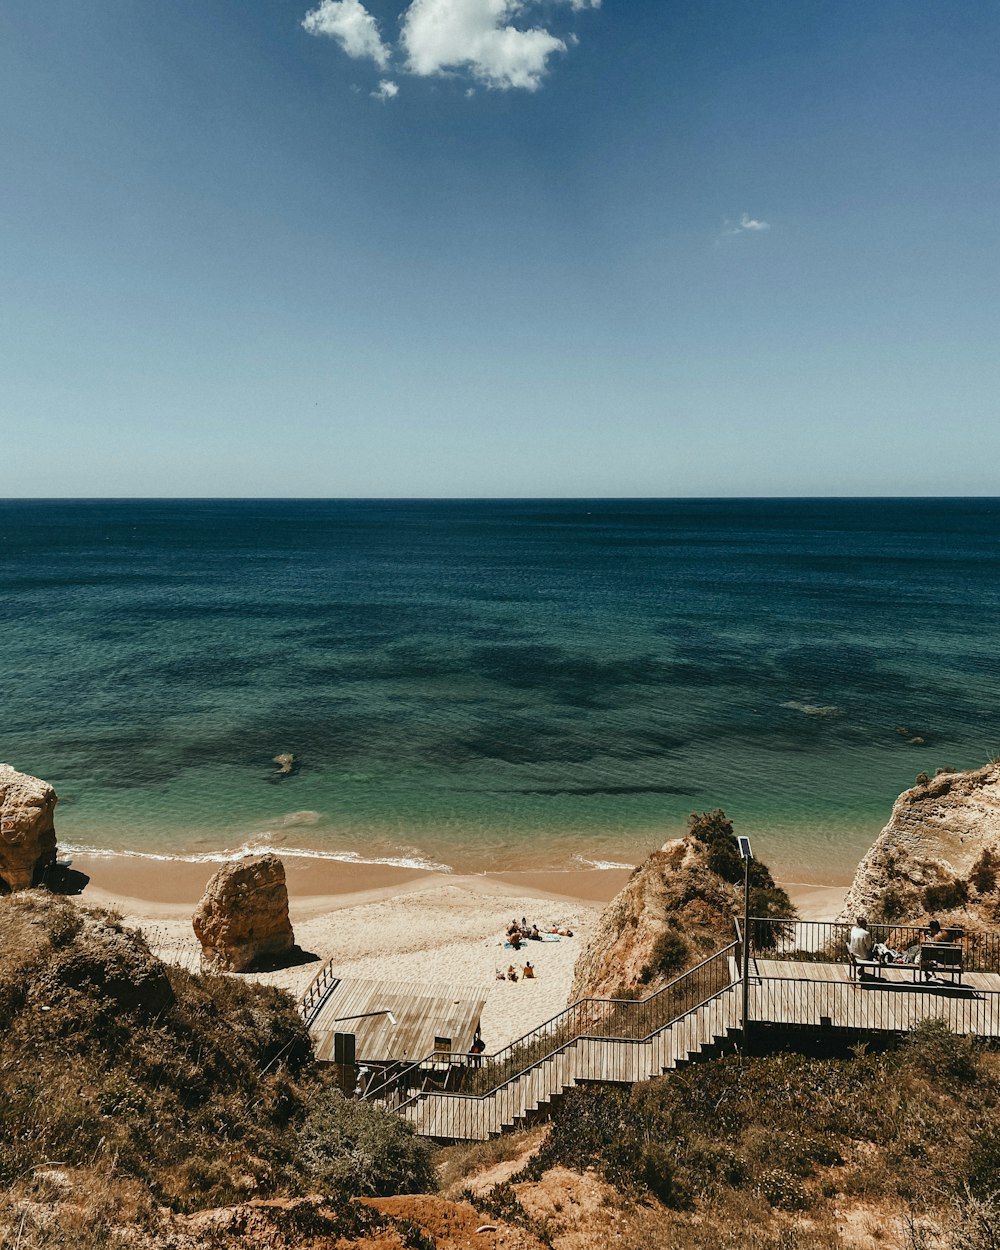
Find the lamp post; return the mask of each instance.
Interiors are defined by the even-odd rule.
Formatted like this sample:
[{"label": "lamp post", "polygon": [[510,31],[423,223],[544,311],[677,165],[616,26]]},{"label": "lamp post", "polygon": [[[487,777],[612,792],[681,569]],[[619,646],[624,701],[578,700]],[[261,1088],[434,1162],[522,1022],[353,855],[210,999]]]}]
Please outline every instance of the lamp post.
[{"label": "lamp post", "polygon": [[750,896],[749,865],[753,858],[750,842],[747,837],[741,835],[738,839],[739,850],[744,868],[744,894],[742,948],[742,1020],[743,1045],[745,1049],[748,1040],[749,1014],[749,994],[750,912],[749,902]]}]

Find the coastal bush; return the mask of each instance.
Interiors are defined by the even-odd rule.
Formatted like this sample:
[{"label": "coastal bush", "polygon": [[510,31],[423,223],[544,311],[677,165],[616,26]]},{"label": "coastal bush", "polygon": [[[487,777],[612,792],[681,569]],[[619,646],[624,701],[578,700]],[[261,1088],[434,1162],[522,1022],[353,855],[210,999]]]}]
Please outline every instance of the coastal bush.
[{"label": "coastal bush", "polygon": [[339,1089],[330,1087],[315,1092],[298,1133],[300,1157],[310,1187],[322,1193],[337,1193],[347,1196],[387,1196],[399,1193],[429,1192],[437,1188],[428,1144],[415,1136],[409,1126],[397,1116],[390,1116],[369,1104],[345,1099]]},{"label": "coastal bush", "polygon": [[874,920],[892,923],[910,916],[920,909],[920,895],[914,886],[897,881],[892,881],[883,889],[878,903],[871,914]]},{"label": "coastal bush", "polygon": [[279,990],[231,977],[194,975],[153,958],[140,934],[129,931],[115,917],[83,910],[70,901],[35,891],[7,898],[0,910],[0,1011],[4,1030],[0,1055],[0,1186],[20,1186],[42,1160],[58,1161],[61,1168],[102,1173],[145,1189],[153,1201],[178,1210],[193,1210],[283,1191],[294,1193],[334,1183],[355,1168],[360,1192],[390,1193],[411,1183],[430,1186],[425,1149],[397,1117],[345,1102],[315,1065],[309,1035],[291,997]]},{"label": "coastal bush", "polygon": [[[744,881],[744,866],[733,824],[721,808],[709,812],[693,813],[688,818],[689,835],[707,847],[707,867],[732,885],[742,885]],[[756,917],[776,919],[794,917],[795,910],[786,892],[776,884],[767,866],[758,859],[751,859],[746,868],[750,889],[749,900],[751,914]],[[771,941],[770,926],[762,926],[754,936],[759,946]]]},{"label": "coastal bush", "polygon": [[945,911],[950,910],[963,906],[968,900],[969,892],[967,883],[959,878],[954,877],[941,880],[925,887],[923,891],[923,901],[927,912]]},{"label": "coastal bush", "polygon": [[969,882],[978,894],[982,895],[994,893],[997,888],[997,872],[1000,867],[1000,859],[994,851],[985,847],[970,872]]},{"label": "coastal bush", "polygon": [[655,940],[651,950],[649,963],[645,966],[640,976],[642,983],[648,983],[655,976],[672,977],[682,971],[689,961],[690,949],[682,934],[670,924]]},{"label": "coastal bush", "polygon": [[529,1168],[535,1175],[556,1164],[582,1170],[592,1166],[618,1188],[640,1185],[679,1210],[694,1200],[719,1202],[727,1192],[758,1196],[777,1210],[805,1210],[830,1193],[924,1202],[962,1189],[966,1181],[975,1196],[987,1195],[1000,1170],[1000,1056],[950,1032],[940,1019],[923,1022],[898,1049],[877,1055],[860,1052],[847,1058],[814,1058],[791,1053],[754,1057],[731,1056],[703,1063],[636,1086],[630,1094],[575,1090],[556,1106],[552,1133]]}]

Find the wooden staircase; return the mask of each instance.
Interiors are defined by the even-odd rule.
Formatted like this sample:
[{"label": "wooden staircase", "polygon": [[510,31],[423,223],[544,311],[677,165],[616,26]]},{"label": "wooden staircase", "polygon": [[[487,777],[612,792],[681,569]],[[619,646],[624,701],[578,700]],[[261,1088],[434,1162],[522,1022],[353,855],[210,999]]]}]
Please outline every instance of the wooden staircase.
[{"label": "wooden staircase", "polygon": [[489,1091],[477,1094],[443,1090],[423,1090],[397,1108],[418,1135],[445,1140],[487,1140],[542,1115],[550,1102],[575,1085],[590,1083],[627,1085],[655,1077],[731,1045],[740,1025],[739,985],[727,985],[708,999],[640,1040],[595,1036],[576,1036]]}]

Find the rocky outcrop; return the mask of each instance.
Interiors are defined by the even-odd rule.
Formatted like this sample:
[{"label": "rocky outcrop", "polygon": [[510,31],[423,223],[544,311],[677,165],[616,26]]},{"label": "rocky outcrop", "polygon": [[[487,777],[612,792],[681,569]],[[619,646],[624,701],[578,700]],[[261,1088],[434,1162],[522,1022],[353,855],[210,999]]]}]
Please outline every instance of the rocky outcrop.
[{"label": "rocky outcrop", "polygon": [[[734,917],[742,911],[744,869],[732,823],[721,809],[690,816],[688,836],[666,843],[635,870],[621,893],[606,907],[596,932],[576,963],[570,1001],[583,997],[613,997],[636,993],[646,996],[735,939]],[[753,859],[749,865],[751,915],[759,917],[793,917],[795,912],[786,893],[774,881],[764,862]]]},{"label": "rocky outcrop", "polygon": [[941,773],[933,778],[922,778],[917,785],[899,795],[889,821],[860,864],[844,905],[843,919],[865,913],[869,918],[893,921],[920,920],[932,913],[962,914],[965,919],[995,923],[1000,916],[997,882],[1000,871],[1000,759],[974,771]]},{"label": "rocky outcrop", "polygon": [[205,961],[219,970],[242,972],[258,966],[279,962],[295,949],[294,937],[288,910],[288,898],[284,866],[276,856],[268,854],[255,862],[228,862],[211,878],[193,917],[193,928],[201,944]]},{"label": "rocky outcrop", "polygon": [[54,813],[57,797],[51,785],[35,777],[20,773],[8,764],[0,764],[0,887],[0,891],[26,889],[39,882],[46,871],[54,865],[56,856],[56,837],[54,829]]},{"label": "rocky outcrop", "polygon": [[[92,1021],[102,1015],[112,1020],[127,1011],[137,1019],[150,1020],[174,1002],[174,995],[164,964],[152,955],[142,933],[126,928],[115,914],[99,909],[86,909],[43,890],[21,892],[0,910],[0,1001],[6,989],[6,1005],[18,1002],[39,1021],[47,1016],[54,1038],[62,1027],[79,1029],[85,1019]],[[54,1022],[65,1014],[62,1025]]]},{"label": "rocky outcrop", "polygon": [[[666,844],[637,867],[623,889],[605,909],[595,933],[576,962],[570,1002],[582,997],[613,997],[641,986],[654,990],[659,982],[691,963],[691,945],[718,947],[733,938],[732,922],[742,903],[738,890],[706,868],[707,848],[688,836]],[[669,930],[675,933],[676,958],[667,961],[667,972],[659,976],[657,949]],[[708,943],[698,943],[698,935],[712,935]]]}]

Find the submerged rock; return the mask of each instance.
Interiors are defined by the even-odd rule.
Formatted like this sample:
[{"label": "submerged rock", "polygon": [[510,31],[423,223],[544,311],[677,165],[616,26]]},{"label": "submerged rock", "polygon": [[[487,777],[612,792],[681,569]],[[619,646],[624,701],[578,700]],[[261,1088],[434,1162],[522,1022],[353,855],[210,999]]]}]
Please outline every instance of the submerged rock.
[{"label": "submerged rock", "polygon": [[295,947],[293,931],[289,918],[287,886],[283,864],[274,854],[268,854],[255,862],[228,862],[211,878],[193,916],[193,926],[208,964],[220,970],[240,972],[289,956]]},{"label": "submerged rock", "polygon": [[8,764],[0,764],[0,888],[12,891],[27,889],[39,882],[47,870],[56,863],[56,837],[54,829],[54,811],[58,799],[52,786],[36,777],[20,773]]}]

